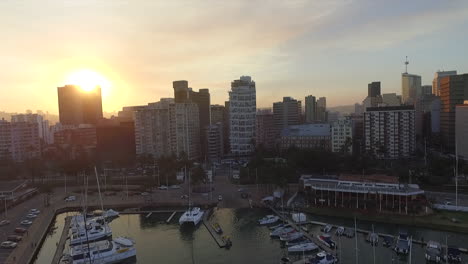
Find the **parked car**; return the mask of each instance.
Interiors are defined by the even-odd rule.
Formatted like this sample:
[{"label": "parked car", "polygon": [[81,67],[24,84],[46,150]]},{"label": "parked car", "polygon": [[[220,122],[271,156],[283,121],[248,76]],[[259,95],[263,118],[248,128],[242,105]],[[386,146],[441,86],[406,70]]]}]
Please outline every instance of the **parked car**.
[{"label": "parked car", "polygon": [[218,196],[218,201],[222,201],[222,199],[223,199],[221,195]]},{"label": "parked car", "polygon": [[4,226],[10,224],[10,221],[6,219],[1,221],[0,222],[0,226]]},{"label": "parked car", "polygon": [[5,241],[0,244],[0,248],[11,249],[16,247],[17,245],[17,243],[15,242],[9,241]]},{"label": "parked car", "polygon": [[9,235],[7,238],[8,241],[16,242],[20,242],[22,240],[22,236],[16,235]]},{"label": "parked car", "polygon": [[68,202],[75,201],[76,199],[76,197],[74,196],[69,196],[65,198],[65,201]]},{"label": "parked car", "polygon": [[15,228],[14,232],[20,234],[26,233],[27,231],[27,229],[20,227],[16,228]]},{"label": "parked car", "polygon": [[188,199],[188,195],[183,195],[182,194],[181,199]]},{"label": "parked car", "polygon": [[182,188],[178,185],[172,185],[168,188],[173,189],[179,189]]},{"label": "parked car", "polygon": [[23,225],[27,226],[32,224],[32,221],[28,220],[24,220],[19,223],[22,225]]},{"label": "parked car", "polygon": [[162,185],[157,188],[160,190],[166,190],[169,188],[167,186],[163,185]]},{"label": "parked car", "polygon": [[40,214],[40,210],[33,208],[34,209],[30,209],[29,213],[30,211],[30,214],[35,214],[36,215]]},{"label": "parked car", "polygon": [[147,192],[142,192],[141,195],[144,196],[148,196],[151,195]]},{"label": "parked car", "polygon": [[35,214],[30,213],[26,215],[26,218],[31,219],[33,219],[37,217],[37,215]]}]

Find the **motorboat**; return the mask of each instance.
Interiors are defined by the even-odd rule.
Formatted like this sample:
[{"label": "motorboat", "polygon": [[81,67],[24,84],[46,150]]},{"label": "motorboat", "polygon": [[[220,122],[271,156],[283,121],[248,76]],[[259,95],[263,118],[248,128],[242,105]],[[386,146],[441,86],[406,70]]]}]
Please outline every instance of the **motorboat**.
[{"label": "motorboat", "polygon": [[338,262],[338,259],[334,256],[325,252],[318,252],[317,255],[312,258],[306,260],[305,264],[334,264]]},{"label": "motorboat", "polygon": [[304,237],[303,237],[301,238],[293,241],[289,241],[285,243],[285,246],[289,247],[292,246],[305,243],[312,242],[312,240],[311,242],[308,238]]},{"label": "motorboat", "polygon": [[440,263],[442,260],[441,256],[442,254],[442,248],[441,244],[435,241],[428,241],[426,245],[426,249],[425,256],[426,261],[429,262]]},{"label": "motorboat", "polygon": [[332,240],[330,235],[328,234],[323,234],[321,235],[317,235],[317,239],[327,246],[328,247],[332,249],[336,248],[336,243]]},{"label": "motorboat", "polygon": [[303,243],[288,247],[288,252],[292,253],[295,252],[306,252],[316,250],[318,247],[315,243],[311,242],[306,242],[308,243]]},{"label": "motorboat", "polygon": [[338,226],[340,227],[337,227],[335,234],[338,236],[340,236],[344,235],[345,229],[343,226]]},{"label": "motorboat", "polygon": [[459,249],[455,247],[448,247],[447,252],[446,259],[447,263],[454,264],[461,263],[462,261],[461,257],[461,253]]},{"label": "motorboat", "polygon": [[324,226],[321,228],[321,231],[325,233],[329,233],[332,229],[332,226],[328,224]]},{"label": "motorboat", "polygon": [[217,223],[212,223],[212,227],[216,233],[221,234],[223,232],[219,224]]},{"label": "motorboat", "polygon": [[221,237],[221,238],[225,245],[225,248],[229,248],[228,249],[232,246],[232,242],[229,236],[225,235]]},{"label": "motorboat", "polygon": [[71,236],[70,237],[70,246],[73,246],[81,244],[93,242],[107,239],[111,237],[112,237],[112,232],[110,228],[107,224],[102,225],[98,224],[94,225],[92,225],[90,229],[80,229],[76,232],[72,232]]},{"label": "motorboat", "polygon": [[258,221],[260,225],[267,225],[275,223],[280,220],[279,216],[272,215],[268,215],[263,218],[262,218]]},{"label": "motorboat", "polygon": [[388,235],[384,235],[383,238],[383,243],[382,243],[384,247],[391,247],[394,243],[394,239],[393,237]]},{"label": "motorboat", "polygon": [[378,246],[379,238],[378,234],[373,232],[369,232],[371,233],[368,233],[366,240],[368,242],[373,246]]},{"label": "motorboat", "polygon": [[399,254],[408,254],[411,246],[411,242],[408,237],[407,233],[403,232],[400,232],[399,236],[398,236],[396,244],[394,248],[395,251]]},{"label": "motorboat", "polygon": [[280,236],[280,240],[285,242],[292,241],[302,238],[305,235],[301,232],[299,232],[295,230],[293,231],[288,233]]},{"label": "motorboat", "polygon": [[192,224],[196,226],[201,222],[204,212],[198,207],[194,207],[192,208],[188,208],[190,209],[183,213],[179,220],[179,224],[181,225],[188,224]]},{"label": "motorboat", "polygon": [[281,227],[277,229],[276,229],[271,232],[270,231],[270,236],[273,237],[278,237],[284,234],[291,232],[295,230],[293,227]]},{"label": "motorboat", "polygon": [[136,248],[134,247],[134,243],[130,238],[119,237],[112,240],[108,240],[91,243],[72,247],[70,250],[70,255],[68,256],[72,264],[102,264],[119,263],[125,260],[137,257],[136,256]]},{"label": "motorboat", "polygon": [[114,218],[119,217],[120,213],[112,209],[107,209],[109,210],[103,211],[105,212],[101,215],[107,219],[111,219]]},{"label": "motorboat", "polygon": [[349,238],[353,238],[355,235],[355,230],[352,228],[346,228],[344,232],[344,235]]},{"label": "motorboat", "polygon": [[291,225],[286,223],[282,223],[280,224],[268,227],[270,230],[275,230],[279,228],[288,227]]}]

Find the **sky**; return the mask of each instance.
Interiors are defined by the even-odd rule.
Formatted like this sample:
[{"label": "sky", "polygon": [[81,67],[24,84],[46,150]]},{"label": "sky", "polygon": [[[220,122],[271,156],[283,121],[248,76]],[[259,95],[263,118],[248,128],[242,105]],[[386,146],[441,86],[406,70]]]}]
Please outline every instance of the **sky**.
[{"label": "sky", "polygon": [[193,89],[210,88],[212,104],[222,104],[227,100],[231,81],[242,75],[251,75],[257,84],[257,107],[271,107],[272,102],[280,101],[283,96],[291,96],[303,102],[305,95],[326,96],[328,106],[347,105],[362,101],[367,94],[367,83],[381,80],[383,93],[401,93],[401,74],[404,70],[405,55],[409,57],[408,72],[421,75],[423,84],[431,84],[436,70],[456,70],[460,73],[468,73],[468,1],[398,0],[240,0],[230,1],[208,0],[65,0],[61,1],[43,0],[0,0],[0,111],[22,112],[29,108],[58,113],[57,86],[63,86],[71,73],[85,69],[97,72],[109,81],[110,87],[103,91],[103,111],[111,112],[130,105],[143,105],[173,95],[172,80],[187,80]]}]

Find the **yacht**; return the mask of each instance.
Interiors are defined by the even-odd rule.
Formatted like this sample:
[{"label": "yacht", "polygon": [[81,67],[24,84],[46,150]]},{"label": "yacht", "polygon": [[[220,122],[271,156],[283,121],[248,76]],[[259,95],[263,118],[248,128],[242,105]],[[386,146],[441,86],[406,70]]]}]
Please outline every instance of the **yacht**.
[{"label": "yacht", "polygon": [[332,229],[332,226],[328,224],[326,225],[325,226],[321,228],[321,231],[325,233],[329,233]]},{"label": "yacht", "polygon": [[328,247],[332,249],[334,249],[336,247],[336,243],[332,240],[330,235],[326,234],[321,234],[323,235],[317,235],[317,239],[319,240]]},{"label": "yacht", "polygon": [[108,238],[112,237],[112,232],[110,228],[107,224],[102,225],[98,224],[93,224],[95,225],[90,225],[90,227],[88,230],[88,225],[85,231],[84,228],[79,228],[76,232],[72,232],[70,239],[70,246],[72,246],[91,242],[108,239]]},{"label": "yacht", "polygon": [[451,263],[457,264],[462,262],[461,256],[461,252],[458,248],[454,247],[448,247],[447,252],[446,259],[447,263],[453,264]]},{"label": "yacht", "polygon": [[311,258],[304,263],[309,264],[333,264],[338,262],[338,259],[334,256],[332,254],[328,254],[325,252],[319,252],[315,257]]},{"label": "yacht", "polygon": [[379,238],[378,234],[371,232],[370,232],[367,237],[366,240],[368,242],[373,246],[378,246]]},{"label": "yacht", "polygon": [[383,246],[386,247],[391,247],[393,245],[394,241],[393,237],[388,235],[384,235],[386,236],[383,236]]},{"label": "yacht", "polygon": [[108,240],[91,243],[77,246],[72,247],[70,250],[70,255],[66,257],[70,260],[68,263],[75,264],[105,264],[118,263],[128,259],[136,257],[136,249],[133,241],[127,238],[119,237],[113,240]]},{"label": "yacht", "polygon": [[259,224],[262,225],[267,225],[275,223],[281,219],[277,216],[273,215],[268,215],[263,218],[259,220]]},{"label": "yacht", "polygon": [[337,227],[335,234],[338,236],[340,236],[344,235],[345,229],[343,226],[338,226],[340,227]]},{"label": "yacht", "polygon": [[281,241],[287,241],[285,242],[292,241],[302,238],[305,235],[301,232],[299,232],[295,230],[294,231],[281,235],[280,238]]},{"label": "yacht", "polygon": [[428,241],[426,245],[425,260],[426,258],[427,262],[440,263],[442,259],[441,257],[442,253],[442,249],[441,244],[435,241]]},{"label": "yacht", "polygon": [[294,230],[294,228],[290,227],[281,227],[276,229],[271,232],[270,231],[270,236],[273,237],[278,237],[282,235],[283,234],[289,233],[290,232]]},{"label": "yacht", "polygon": [[318,247],[315,243],[311,242],[305,242],[307,243],[303,243],[288,247],[288,252],[292,252],[290,253],[297,252],[306,252],[316,250]]},{"label": "yacht", "polygon": [[179,222],[180,225],[188,224],[192,224],[196,226],[199,224],[202,219],[204,212],[198,207],[192,207],[194,208],[190,208],[180,217]]}]

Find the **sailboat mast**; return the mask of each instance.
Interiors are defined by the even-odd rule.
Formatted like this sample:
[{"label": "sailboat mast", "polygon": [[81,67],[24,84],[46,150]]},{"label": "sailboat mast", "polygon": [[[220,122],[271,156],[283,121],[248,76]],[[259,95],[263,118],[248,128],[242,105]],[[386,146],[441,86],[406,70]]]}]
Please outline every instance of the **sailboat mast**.
[{"label": "sailboat mast", "polygon": [[358,264],[359,263],[358,258],[358,250],[357,235],[357,228],[356,217],[354,217],[355,231],[355,250],[356,264]]}]

